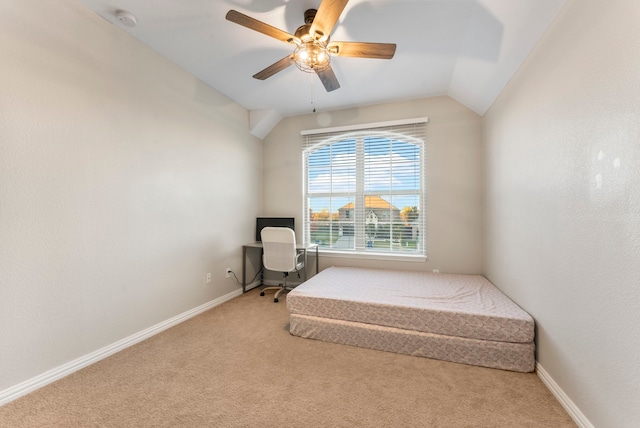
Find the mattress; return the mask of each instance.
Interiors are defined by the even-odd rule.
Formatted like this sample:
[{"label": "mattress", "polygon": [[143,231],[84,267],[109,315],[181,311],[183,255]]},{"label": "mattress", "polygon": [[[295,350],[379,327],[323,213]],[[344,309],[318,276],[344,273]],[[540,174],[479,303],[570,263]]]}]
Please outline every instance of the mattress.
[{"label": "mattress", "polygon": [[530,372],[534,370],[535,363],[534,354],[535,347],[533,342],[525,343],[515,343],[472,339],[421,332],[340,320],[292,314],[290,318],[290,331],[293,335],[305,338],[384,351],[471,365],[520,372]]},{"label": "mattress", "polygon": [[518,343],[530,343],[534,338],[534,321],[530,315],[512,301],[485,278],[479,275],[436,274],[429,273],[340,267],[332,267],[324,270],[290,292],[287,297],[287,306],[291,314],[347,321],[442,335],[481,340]]}]

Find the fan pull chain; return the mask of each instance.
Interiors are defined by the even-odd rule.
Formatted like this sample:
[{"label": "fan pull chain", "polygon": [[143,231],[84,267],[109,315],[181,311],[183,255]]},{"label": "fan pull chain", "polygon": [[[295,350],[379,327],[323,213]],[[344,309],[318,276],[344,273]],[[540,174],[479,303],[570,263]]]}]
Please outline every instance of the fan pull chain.
[{"label": "fan pull chain", "polygon": [[312,112],[315,113],[316,111],[314,96],[314,83],[313,77],[315,77],[311,74],[309,75],[310,79],[310,92],[311,104],[313,108]]}]

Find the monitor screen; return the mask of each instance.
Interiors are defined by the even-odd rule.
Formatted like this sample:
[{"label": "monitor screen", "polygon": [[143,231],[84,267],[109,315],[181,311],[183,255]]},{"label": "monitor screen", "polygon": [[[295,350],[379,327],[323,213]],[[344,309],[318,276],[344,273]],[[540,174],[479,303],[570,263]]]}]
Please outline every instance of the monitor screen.
[{"label": "monitor screen", "polygon": [[294,222],[294,217],[258,217],[256,220],[256,242],[261,242],[261,232],[264,227],[287,227],[295,231]]}]

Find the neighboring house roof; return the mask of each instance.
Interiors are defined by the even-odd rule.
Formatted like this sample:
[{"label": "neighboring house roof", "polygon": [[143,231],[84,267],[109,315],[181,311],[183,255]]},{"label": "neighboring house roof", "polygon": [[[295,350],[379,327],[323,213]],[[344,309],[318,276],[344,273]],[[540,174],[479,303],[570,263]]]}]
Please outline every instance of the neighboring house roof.
[{"label": "neighboring house roof", "polygon": [[[394,206],[392,206],[389,202],[378,196],[374,195],[365,196],[365,209],[387,209],[391,208],[394,210],[399,210]],[[352,202],[340,208],[340,210],[347,209],[354,209],[354,203]]]}]

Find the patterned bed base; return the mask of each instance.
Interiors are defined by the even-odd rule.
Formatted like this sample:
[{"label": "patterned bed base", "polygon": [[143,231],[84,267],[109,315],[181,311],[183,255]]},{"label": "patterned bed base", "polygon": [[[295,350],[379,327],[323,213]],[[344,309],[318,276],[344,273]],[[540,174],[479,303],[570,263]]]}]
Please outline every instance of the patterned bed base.
[{"label": "patterned bed base", "polygon": [[534,370],[535,363],[534,352],[535,346],[533,342],[523,343],[515,343],[473,339],[435,334],[369,324],[296,314],[290,314],[290,331],[294,336],[373,349],[478,366],[522,372],[530,372]]}]

